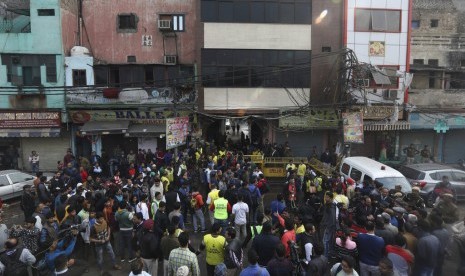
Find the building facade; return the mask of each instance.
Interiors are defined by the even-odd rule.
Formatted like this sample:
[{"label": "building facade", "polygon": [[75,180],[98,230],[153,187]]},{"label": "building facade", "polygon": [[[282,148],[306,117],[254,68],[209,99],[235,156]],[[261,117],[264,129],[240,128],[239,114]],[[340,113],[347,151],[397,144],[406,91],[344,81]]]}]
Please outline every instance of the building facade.
[{"label": "building facade", "polygon": [[[66,125],[67,119],[64,97],[64,54],[63,49],[65,44],[72,41],[74,30],[67,27],[66,23],[75,19],[76,7],[75,1],[42,0],[20,1],[4,0],[0,9],[0,43],[3,47],[0,53],[1,60],[0,81],[0,152],[6,152],[2,158],[4,168],[16,167],[21,169],[30,170],[28,158],[32,150],[37,151],[40,157],[40,170],[55,170],[57,160],[61,160],[69,145],[70,132]],[[14,159],[15,164],[11,167],[12,157],[7,155],[16,155]],[[15,151],[7,150],[11,145]]]},{"label": "building facade", "polygon": [[[343,4],[317,0],[267,1],[217,1],[201,0],[201,24],[203,35],[201,46],[201,66],[202,86],[199,96],[199,108],[206,116],[203,131],[207,139],[223,142],[227,139],[241,136],[253,144],[260,144],[267,138],[270,142],[283,143],[288,141],[292,148],[294,156],[308,156],[313,144],[321,149],[328,139],[328,129],[337,130],[337,121],[336,127],[314,122],[310,123],[310,111],[321,114],[321,118],[333,118],[334,110],[322,110],[317,106],[328,99],[319,96],[325,82],[329,82],[328,68],[335,62],[338,50],[342,49],[342,22]],[[330,29],[333,35],[327,36]],[[324,12],[325,17],[319,17]]]},{"label": "building facade", "polygon": [[351,76],[352,80],[351,87],[347,92],[351,94],[354,103],[349,111],[361,112],[363,116],[364,130],[364,144],[352,144],[351,154],[369,156],[377,159],[400,160],[403,154],[400,134],[411,128],[404,115],[404,105],[408,100],[408,83],[411,78],[409,73],[410,37],[411,0],[381,0],[377,1],[361,0],[346,0],[344,44],[354,52],[357,58],[356,67]]},{"label": "building facade", "polygon": [[465,52],[464,48],[465,36],[465,25],[462,18],[465,14],[465,7],[462,1],[449,0],[441,1],[415,0],[413,8],[412,24],[412,55],[410,59],[411,70],[414,75],[409,95],[409,102],[413,108],[409,118],[413,132],[403,135],[404,144],[413,144],[420,150],[427,144],[433,151],[435,160],[439,162],[454,163],[464,158],[465,151],[461,150],[462,138],[465,133],[464,95],[465,87],[464,77],[465,73]]},{"label": "building facade", "polygon": [[131,150],[135,152],[139,149],[150,149],[154,152],[157,147],[165,149],[165,118],[190,115],[192,120],[197,96],[196,87],[196,75],[197,57],[196,44],[198,25],[198,9],[196,3],[179,0],[166,2],[144,0],[135,2],[102,0],[82,1],[82,18],[80,26],[79,47],[73,47],[67,58],[67,85],[66,100],[73,127],[73,148],[77,155],[89,155],[92,151],[112,157],[116,152],[127,153]]}]

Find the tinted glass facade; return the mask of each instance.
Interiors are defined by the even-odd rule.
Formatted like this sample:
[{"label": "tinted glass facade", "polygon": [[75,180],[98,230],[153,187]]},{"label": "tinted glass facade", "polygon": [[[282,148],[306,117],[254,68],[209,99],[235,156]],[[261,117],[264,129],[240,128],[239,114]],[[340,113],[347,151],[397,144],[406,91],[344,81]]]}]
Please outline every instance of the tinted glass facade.
[{"label": "tinted glass facade", "polygon": [[310,83],[311,51],[279,50],[242,50],[220,49],[202,49],[202,79],[204,87],[287,87],[310,88]]},{"label": "tinted glass facade", "polygon": [[201,17],[203,22],[225,22],[248,23],[271,23],[294,24],[311,24],[312,18],[311,0],[231,0],[227,1],[211,0],[202,0],[201,5]]}]

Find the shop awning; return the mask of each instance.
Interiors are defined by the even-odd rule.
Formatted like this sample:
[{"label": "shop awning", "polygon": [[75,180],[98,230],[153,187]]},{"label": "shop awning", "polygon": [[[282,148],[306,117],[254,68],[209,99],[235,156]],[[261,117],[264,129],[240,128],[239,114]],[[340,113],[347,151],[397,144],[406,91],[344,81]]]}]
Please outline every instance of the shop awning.
[{"label": "shop awning", "polygon": [[88,122],[84,124],[80,130],[82,134],[111,134],[126,133],[129,125],[129,121],[113,121],[109,122],[95,121],[91,121],[93,122]]},{"label": "shop awning", "polygon": [[164,134],[166,130],[166,126],[164,125],[144,124],[131,124],[128,129],[128,132],[130,136],[143,136],[151,134]]},{"label": "shop awning", "polygon": [[60,137],[61,128],[25,128],[23,129],[0,129],[0,137],[26,137],[24,138],[31,137]]},{"label": "shop awning", "polygon": [[408,122],[400,121],[393,124],[385,123],[387,124],[378,123],[374,123],[372,124],[364,122],[364,130],[367,131],[386,131],[405,130],[410,130],[410,123]]}]

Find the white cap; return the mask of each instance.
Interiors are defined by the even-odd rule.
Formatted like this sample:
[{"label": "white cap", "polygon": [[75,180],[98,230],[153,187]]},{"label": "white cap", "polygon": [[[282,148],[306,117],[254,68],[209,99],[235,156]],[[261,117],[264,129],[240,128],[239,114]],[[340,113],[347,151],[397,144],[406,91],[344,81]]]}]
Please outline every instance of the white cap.
[{"label": "white cap", "polygon": [[76,188],[77,188],[83,185],[82,183],[78,183],[76,186]]}]

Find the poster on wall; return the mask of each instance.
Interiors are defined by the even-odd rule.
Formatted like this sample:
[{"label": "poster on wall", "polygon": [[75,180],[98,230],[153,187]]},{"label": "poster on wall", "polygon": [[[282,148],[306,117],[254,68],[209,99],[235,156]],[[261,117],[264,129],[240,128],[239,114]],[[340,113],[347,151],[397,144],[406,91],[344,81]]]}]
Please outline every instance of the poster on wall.
[{"label": "poster on wall", "polygon": [[185,117],[167,118],[166,121],[166,149],[171,149],[186,144],[187,140],[188,131],[189,123],[189,117]]},{"label": "poster on wall", "polygon": [[343,113],[342,116],[343,120],[344,142],[347,143],[355,143],[360,144],[364,143],[363,120],[363,114],[360,112],[356,112],[352,113]]},{"label": "poster on wall", "polygon": [[369,44],[369,56],[376,57],[385,57],[385,42],[383,41],[370,41]]}]

